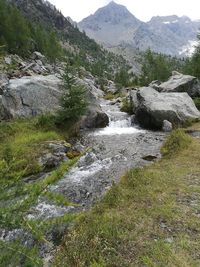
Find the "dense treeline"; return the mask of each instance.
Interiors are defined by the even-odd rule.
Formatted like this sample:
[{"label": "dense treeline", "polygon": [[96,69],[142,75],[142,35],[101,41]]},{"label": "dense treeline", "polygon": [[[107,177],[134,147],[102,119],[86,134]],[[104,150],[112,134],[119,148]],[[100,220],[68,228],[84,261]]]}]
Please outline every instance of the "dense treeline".
[{"label": "dense treeline", "polygon": [[156,80],[164,81],[167,80],[170,76],[173,70],[179,71],[183,71],[183,67],[185,63],[185,61],[178,58],[152,52],[149,48],[144,54],[144,63],[143,63],[141,71],[142,71],[141,76],[140,76],[138,81],[140,85],[148,85],[151,81]]},{"label": "dense treeline", "polygon": [[[93,40],[87,37],[85,33],[81,33],[77,27],[70,24],[67,31],[58,29],[51,24],[51,20],[46,20],[50,23],[46,23],[41,19],[37,19],[38,23],[33,19],[31,15],[28,18],[28,13],[22,12],[15,6],[10,4],[5,0],[0,0],[0,47],[4,45],[4,50],[9,53],[17,54],[23,57],[28,57],[34,50],[39,51],[52,61],[54,61],[62,56],[68,58],[73,66],[77,69],[81,66],[92,73],[95,76],[99,78],[103,77],[104,78],[110,79],[114,78],[114,71],[119,70],[121,66],[126,65],[126,61],[121,57],[115,55],[105,50]],[[72,46],[72,50],[68,49],[64,49],[61,47],[61,43],[67,43]],[[54,28],[54,31],[50,30]],[[48,17],[47,13],[46,17]]]},{"label": "dense treeline", "polygon": [[186,61],[186,64],[184,69],[185,73],[191,74],[192,75],[200,79],[200,35],[198,35],[198,41],[199,41],[198,45],[197,45],[194,53],[191,58]]},{"label": "dense treeline", "polygon": [[45,55],[51,60],[54,60],[60,56],[62,50],[57,38],[56,34],[52,31],[44,29],[41,25],[37,25],[32,23],[25,18],[17,8],[9,4],[4,0],[0,0],[0,46],[3,45],[5,50],[9,53],[15,53],[21,56],[28,56],[32,52],[36,50],[40,51]]}]

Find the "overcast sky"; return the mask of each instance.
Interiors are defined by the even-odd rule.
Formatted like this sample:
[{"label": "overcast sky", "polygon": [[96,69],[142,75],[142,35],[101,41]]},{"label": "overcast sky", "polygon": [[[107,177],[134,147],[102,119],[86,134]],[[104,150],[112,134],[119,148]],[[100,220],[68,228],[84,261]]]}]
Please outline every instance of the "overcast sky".
[{"label": "overcast sky", "polygon": [[[179,16],[186,15],[193,19],[200,19],[200,0],[116,0],[115,2],[119,4],[125,5],[133,15],[134,15],[139,19],[143,21],[148,21],[152,16],[161,15],[159,16],[170,15],[174,15],[174,14]],[[92,14],[99,8],[108,4],[112,0],[48,0],[53,4],[66,16],[70,16],[73,20],[78,22],[84,18]]]}]

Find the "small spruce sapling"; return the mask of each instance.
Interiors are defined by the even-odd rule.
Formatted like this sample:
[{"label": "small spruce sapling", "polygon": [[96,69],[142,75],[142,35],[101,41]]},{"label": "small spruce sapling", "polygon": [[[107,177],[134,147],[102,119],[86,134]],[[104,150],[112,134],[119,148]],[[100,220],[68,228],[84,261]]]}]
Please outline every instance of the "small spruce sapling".
[{"label": "small spruce sapling", "polygon": [[73,70],[67,63],[65,70],[63,77],[62,76],[63,82],[63,94],[61,100],[61,109],[59,110],[58,117],[58,122],[62,124],[65,123],[73,123],[77,122],[82,115],[84,115],[87,109],[88,104],[86,98],[86,89],[84,86],[77,83],[76,80],[75,76],[73,72]]}]

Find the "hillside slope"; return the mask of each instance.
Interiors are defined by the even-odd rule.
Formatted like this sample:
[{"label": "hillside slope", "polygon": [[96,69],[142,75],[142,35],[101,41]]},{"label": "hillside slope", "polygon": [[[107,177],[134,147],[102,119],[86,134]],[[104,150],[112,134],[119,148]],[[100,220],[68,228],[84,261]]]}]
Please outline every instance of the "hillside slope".
[{"label": "hillside slope", "polygon": [[109,53],[93,40],[88,37],[85,33],[80,32],[76,25],[70,23],[70,19],[64,17],[61,12],[57,10],[54,6],[47,1],[39,0],[9,0],[8,2],[12,5],[16,6],[19,11],[23,14],[31,25],[39,25],[42,29],[46,29],[46,31],[53,31],[56,33],[57,37],[65,51],[65,54],[77,67],[82,66],[88,70],[94,75],[103,77],[106,72],[110,77],[115,72],[121,67],[127,65],[126,61],[121,57],[117,56],[112,53]]}]

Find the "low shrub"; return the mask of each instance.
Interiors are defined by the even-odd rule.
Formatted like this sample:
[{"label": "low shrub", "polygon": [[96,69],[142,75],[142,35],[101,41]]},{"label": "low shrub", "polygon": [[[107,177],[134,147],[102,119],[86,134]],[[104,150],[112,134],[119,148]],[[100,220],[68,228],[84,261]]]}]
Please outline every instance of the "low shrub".
[{"label": "low shrub", "polygon": [[130,115],[134,114],[134,104],[132,100],[130,98],[130,100],[127,98],[125,98],[122,103],[121,111],[124,112],[128,113]]},{"label": "low shrub", "polygon": [[182,150],[188,147],[191,142],[192,138],[181,129],[177,129],[173,131],[170,136],[169,136],[161,149],[161,154],[164,156],[170,156],[174,154],[175,154],[181,150]]},{"label": "low shrub", "polygon": [[105,98],[107,100],[111,100],[115,99],[115,95],[113,93],[109,92],[105,95],[104,99]]},{"label": "low shrub", "polygon": [[37,118],[37,119],[35,123],[35,126],[39,128],[46,129],[46,130],[55,128],[55,116],[52,114],[43,114],[41,115]]}]

